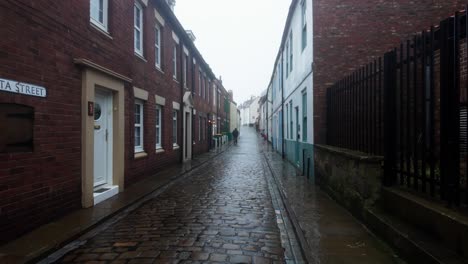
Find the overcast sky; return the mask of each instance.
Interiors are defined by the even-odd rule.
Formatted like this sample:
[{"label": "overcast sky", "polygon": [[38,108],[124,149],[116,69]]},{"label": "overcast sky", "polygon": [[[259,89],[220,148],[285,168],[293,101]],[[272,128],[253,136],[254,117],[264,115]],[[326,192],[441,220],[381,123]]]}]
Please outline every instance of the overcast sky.
[{"label": "overcast sky", "polygon": [[274,61],[278,51],[285,22],[291,0],[176,0],[175,13],[186,30],[191,29],[197,38],[195,44],[204,58],[217,76],[222,76],[223,84],[226,90],[234,90],[234,100],[239,104],[250,98],[251,95],[258,95],[267,88],[272,74]]}]

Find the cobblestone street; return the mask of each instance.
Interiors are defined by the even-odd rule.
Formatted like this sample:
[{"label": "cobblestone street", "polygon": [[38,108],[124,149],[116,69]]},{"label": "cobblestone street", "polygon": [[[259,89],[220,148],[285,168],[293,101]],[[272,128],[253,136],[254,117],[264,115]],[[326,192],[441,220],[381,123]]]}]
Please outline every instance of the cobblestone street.
[{"label": "cobblestone street", "polygon": [[[351,263],[403,263],[387,246],[372,235],[346,211],[303,177],[297,176],[292,165],[282,160],[280,155],[270,152],[253,129],[245,128],[237,146],[232,146],[218,156],[132,206],[58,251],[40,263],[230,263],[308,263]],[[282,199],[281,191],[287,191]]]},{"label": "cobblestone street", "polygon": [[174,185],[159,196],[147,202],[141,207],[100,233],[80,247],[61,258],[59,263],[79,263],[83,262],[96,263],[180,263],[215,262],[246,263],[283,263],[285,258],[280,239],[280,231],[277,225],[277,219],[270,194],[267,181],[264,176],[264,169],[254,133],[242,138],[238,146],[234,146],[224,154],[189,173],[186,179]]}]

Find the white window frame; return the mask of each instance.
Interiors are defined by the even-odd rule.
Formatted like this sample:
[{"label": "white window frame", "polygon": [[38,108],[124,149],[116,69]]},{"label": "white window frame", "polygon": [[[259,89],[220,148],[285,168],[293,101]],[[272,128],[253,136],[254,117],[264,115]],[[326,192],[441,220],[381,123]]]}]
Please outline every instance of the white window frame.
[{"label": "white window frame", "polygon": [[[136,128],[140,128],[140,133],[139,135],[141,140],[140,141],[140,145],[136,145],[136,142],[135,145],[135,153],[144,152],[144,102],[141,100],[135,100],[135,106],[139,106],[140,112],[140,117],[139,124],[137,124],[136,115],[136,110],[135,108],[135,113],[134,130],[136,130]],[[136,138],[136,131],[134,137]]]},{"label": "white window frame", "polygon": [[161,27],[157,24],[156,23],[155,30],[155,66],[159,69],[161,69],[161,53],[162,55],[161,48],[161,35],[162,37],[161,31]]},{"label": "white window frame", "polygon": [[176,110],[174,109],[172,113],[172,124],[173,134],[172,132],[173,140],[173,145],[174,147],[178,147],[178,125],[177,121],[178,114],[178,110]]},{"label": "white window frame", "polygon": [[[94,0],[90,0],[90,21],[92,24],[105,31],[108,32],[108,0]],[[98,8],[97,13],[98,17],[97,18],[93,17],[93,2],[98,5]],[[99,11],[100,13],[99,7],[100,1],[102,1],[102,16],[102,20],[104,21],[99,21]]]},{"label": "white window frame", "polygon": [[205,99],[206,95],[206,90],[207,80],[205,74],[203,77],[204,82],[203,80],[203,84],[202,97],[203,98]]},{"label": "white window frame", "polygon": [[[143,55],[143,8],[141,4],[135,0],[134,5],[134,52],[142,57]],[[140,12],[139,21],[137,21],[137,11],[139,11]],[[139,38],[138,40],[135,32],[139,32]],[[140,43],[140,47],[137,47],[137,39]]]},{"label": "white window frame", "polygon": [[173,76],[174,80],[177,80],[177,45],[174,45],[173,50],[172,62],[173,66]]},{"label": "white window frame", "polygon": [[202,91],[204,84],[204,80],[203,71],[202,73],[201,68],[199,72],[200,76],[200,83],[199,94],[200,98],[202,95]]},{"label": "white window frame", "polygon": [[302,50],[304,50],[307,45],[307,16],[306,18],[307,12],[307,4],[306,0],[303,0],[301,8],[302,8],[302,32],[301,37],[302,35],[302,41],[301,46],[302,44]]},{"label": "white window frame", "polygon": [[293,70],[293,36],[292,32],[290,32],[289,39],[289,47],[290,45],[289,49],[290,55],[289,53],[290,59],[289,58],[290,63],[289,65],[290,67],[290,72],[294,71]]},{"label": "white window frame", "polygon": [[184,54],[183,60],[184,58],[183,65],[183,71],[184,69],[183,76],[183,80],[184,88],[187,88],[187,82],[188,72],[188,68],[189,56],[186,54]]},{"label": "white window frame", "polygon": [[[162,149],[162,134],[163,122],[162,117],[163,119],[162,110],[163,112],[162,106],[158,105],[156,105],[156,120],[155,124],[156,130],[156,149]],[[159,120],[159,124],[158,122]]]},{"label": "white window frame", "polygon": [[[201,75],[202,77],[201,72],[199,69],[198,75],[199,79],[198,77],[198,88],[199,92],[200,92],[202,88]],[[195,93],[196,95],[196,92]]]},{"label": "white window frame", "polygon": [[286,69],[285,74],[286,72],[286,80],[289,76],[289,40],[286,45]]}]

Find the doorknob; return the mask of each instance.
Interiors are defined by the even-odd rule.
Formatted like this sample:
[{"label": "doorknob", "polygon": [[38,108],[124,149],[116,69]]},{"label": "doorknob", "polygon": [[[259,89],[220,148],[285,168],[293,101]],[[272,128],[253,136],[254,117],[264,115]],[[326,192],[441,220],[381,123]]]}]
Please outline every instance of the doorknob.
[{"label": "doorknob", "polygon": [[98,130],[102,127],[99,125],[94,125],[94,129],[97,130]]}]

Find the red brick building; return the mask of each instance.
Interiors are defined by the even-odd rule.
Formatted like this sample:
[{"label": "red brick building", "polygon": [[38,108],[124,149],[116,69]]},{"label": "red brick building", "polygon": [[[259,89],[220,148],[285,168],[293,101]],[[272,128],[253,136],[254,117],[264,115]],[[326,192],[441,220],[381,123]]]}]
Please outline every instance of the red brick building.
[{"label": "red brick building", "polygon": [[211,138],[210,122],[216,110],[213,100],[216,78],[186,32],[164,0],[96,0],[88,1],[6,0],[0,3],[0,139],[0,244],[81,207],[89,207],[124,190],[128,185],[151,175],[169,165],[191,159],[196,154],[208,151]]},{"label": "red brick building", "polygon": [[313,60],[314,104],[314,120],[315,144],[323,144],[326,140],[326,89],[339,80],[356,70],[355,65],[363,65],[381,56],[387,51],[424,29],[428,29],[432,24],[436,25],[443,19],[452,15],[455,11],[464,9],[467,1],[455,0],[407,1],[403,0],[389,1],[382,1],[378,0],[364,1],[313,0],[313,36],[314,56]]}]

